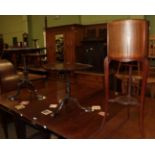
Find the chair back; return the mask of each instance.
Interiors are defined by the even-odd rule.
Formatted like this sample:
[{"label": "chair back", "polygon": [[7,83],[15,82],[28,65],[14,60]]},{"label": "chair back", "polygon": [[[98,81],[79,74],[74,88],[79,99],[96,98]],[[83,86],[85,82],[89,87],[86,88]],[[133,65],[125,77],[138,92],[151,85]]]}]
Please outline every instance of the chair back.
[{"label": "chair back", "polygon": [[7,76],[11,76],[9,75],[15,74],[15,69],[12,63],[9,61],[5,59],[0,59],[0,76],[1,78]]},{"label": "chair back", "polygon": [[112,59],[119,60],[119,61],[122,60],[127,62],[133,60],[139,60],[147,57],[148,53],[148,23],[146,20],[138,19],[134,19],[132,20],[122,20],[114,21],[108,24],[107,38],[108,52],[108,57]]},{"label": "chair back", "polygon": [[13,65],[10,61],[4,59],[0,59],[0,85],[1,93],[4,93],[12,90],[17,89],[17,83],[19,82],[19,78],[18,74],[17,74],[15,69]]}]

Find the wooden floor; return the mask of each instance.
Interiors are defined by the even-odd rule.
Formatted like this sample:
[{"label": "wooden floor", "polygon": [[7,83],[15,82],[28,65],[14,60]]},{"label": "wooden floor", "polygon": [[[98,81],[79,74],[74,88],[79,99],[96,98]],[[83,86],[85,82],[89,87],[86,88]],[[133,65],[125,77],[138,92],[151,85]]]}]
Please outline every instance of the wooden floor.
[{"label": "wooden floor", "polygon": [[[101,123],[96,128],[96,132],[95,130],[94,134],[89,137],[93,139],[94,135],[98,135],[94,137],[101,138],[115,138],[119,139],[119,138],[123,139],[134,138],[142,138],[139,131],[138,120],[138,109],[139,108],[135,107],[130,108],[130,117],[125,123],[122,121],[126,120],[127,116],[127,107],[123,107],[118,104],[114,103],[110,105],[109,114],[110,115],[111,115],[110,119],[109,119],[104,127],[103,128]],[[77,81],[73,79],[71,85],[72,91],[72,95],[77,97],[79,100],[81,104],[87,105],[91,104],[92,105],[96,105],[100,104],[104,106],[104,89],[102,88],[94,88],[90,87],[87,85],[77,83]],[[145,110],[145,131],[146,137],[144,138],[155,138],[155,99],[147,98],[146,97]],[[59,79],[50,79],[50,83],[53,92],[57,92],[58,96],[58,100],[62,98],[64,96],[65,92],[65,84],[64,79],[60,77]],[[38,90],[48,84],[45,80],[40,79],[40,80],[34,82],[34,83]],[[102,135],[99,134],[102,129]],[[104,111],[104,109],[101,110]]]}]

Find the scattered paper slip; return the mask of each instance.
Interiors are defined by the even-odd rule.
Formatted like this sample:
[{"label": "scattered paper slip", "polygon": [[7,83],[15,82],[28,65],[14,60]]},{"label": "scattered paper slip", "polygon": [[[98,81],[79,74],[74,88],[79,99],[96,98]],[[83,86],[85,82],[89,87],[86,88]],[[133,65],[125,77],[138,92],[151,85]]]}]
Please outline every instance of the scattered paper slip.
[{"label": "scattered paper slip", "polygon": [[49,115],[49,114],[53,113],[51,110],[47,109],[40,112],[45,115]]},{"label": "scattered paper slip", "polygon": [[14,107],[18,110],[20,110],[25,108],[25,105],[19,104]]},{"label": "scattered paper slip", "polygon": [[58,104],[51,104],[50,103],[49,108],[57,108]]},{"label": "scattered paper slip", "polygon": [[95,105],[91,107],[92,112],[93,111],[97,110],[101,110],[101,106],[97,105]]},{"label": "scattered paper slip", "polygon": [[101,116],[105,117],[105,112],[104,111],[100,111],[98,114]]},{"label": "scattered paper slip", "polygon": [[28,105],[29,103],[29,101],[21,101],[20,104],[23,105]]}]

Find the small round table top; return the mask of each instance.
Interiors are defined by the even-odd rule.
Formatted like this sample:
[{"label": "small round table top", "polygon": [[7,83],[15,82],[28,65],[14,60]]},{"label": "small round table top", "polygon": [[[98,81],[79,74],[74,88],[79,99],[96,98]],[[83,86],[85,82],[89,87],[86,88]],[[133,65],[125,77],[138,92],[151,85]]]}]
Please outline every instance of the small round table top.
[{"label": "small round table top", "polygon": [[66,63],[56,63],[54,64],[48,64],[43,66],[46,70],[50,70],[63,71],[67,71],[82,70],[87,69],[92,67],[93,66],[89,64],[77,63],[72,64]]}]

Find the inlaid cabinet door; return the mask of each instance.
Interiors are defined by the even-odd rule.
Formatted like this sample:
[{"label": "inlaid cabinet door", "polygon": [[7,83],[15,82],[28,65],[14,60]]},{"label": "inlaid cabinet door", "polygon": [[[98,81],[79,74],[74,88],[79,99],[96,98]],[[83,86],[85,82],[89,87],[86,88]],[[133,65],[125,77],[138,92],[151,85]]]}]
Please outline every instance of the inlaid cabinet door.
[{"label": "inlaid cabinet door", "polygon": [[73,31],[69,32],[71,31],[67,31],[64,36],[65,36],[64,39],[65,40],[64,43],[64,59],[65,63],[74,63],[75,61],[75,45],[76,47],[75,42],[75,36]]},{"label": "inlaid cabinet door", "polygon": [[[72,25],[67,25],[63,26],[51,27],[46,29],[46,34],[47,50],[48,62],[51,63],[59,62],[57,59],[57,57],[62,58],[60,54],[61,53],[63,53],[63,60],[60,62],[69,63],[75,63],[75,52],[76,48],[80,43],[80,42],[82,39],[84,34],[83,31],[83,26],[74,24]],[[62,49],[62,52],[56,52],[61,50],[60,49],[60,48]],[[59,39],[56,37],[59,36]],[[61,42],[63,39],[63,45],[62,42]],[[61,47],[60,46],[64,45]],[[59,50],[58,49],[59,47]]]},{"label": "inlaid cabinet door", "polygon": [[56,55],[55,50],[56,52],[56,45],[55,47],[56,43],[55,38],[55,33],[51,32],[49,32],[47,31],[46,35],[47,49],[47,55],[48,63],[55,63],[56,59]]}]

